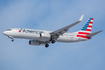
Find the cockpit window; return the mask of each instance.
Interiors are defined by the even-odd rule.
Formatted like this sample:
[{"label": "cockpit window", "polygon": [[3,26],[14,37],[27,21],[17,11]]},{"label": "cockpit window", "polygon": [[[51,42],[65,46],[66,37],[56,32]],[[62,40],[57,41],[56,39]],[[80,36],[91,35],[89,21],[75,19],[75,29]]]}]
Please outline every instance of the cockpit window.
[{"label": "cockpit window", "polygon": [[7,31],[11,31],[11,29],[7,29]]}]

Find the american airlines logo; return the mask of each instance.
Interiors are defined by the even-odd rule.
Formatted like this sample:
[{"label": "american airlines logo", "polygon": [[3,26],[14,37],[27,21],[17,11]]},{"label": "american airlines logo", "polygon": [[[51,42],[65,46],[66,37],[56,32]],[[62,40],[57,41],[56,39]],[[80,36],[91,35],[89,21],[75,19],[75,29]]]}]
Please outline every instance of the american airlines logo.
[{"label": "american airlines logo", "polygon": [[21,27],[21,30],[19,30],[20,33],[22,29]]},{"label": "american airlines logo", "polygon": [[32,30],[28,30],[24,29],[23,30],[22,29],[23,33],[35,33],[40,34],[45,32],[42,31]]}]

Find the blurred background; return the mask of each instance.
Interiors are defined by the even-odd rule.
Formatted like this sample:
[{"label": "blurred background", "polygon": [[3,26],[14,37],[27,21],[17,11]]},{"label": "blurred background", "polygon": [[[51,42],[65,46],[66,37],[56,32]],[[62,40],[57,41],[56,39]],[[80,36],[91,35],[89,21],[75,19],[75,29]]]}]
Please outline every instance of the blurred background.
[{"label": "blurred background", "polygon": [[[0,70],[105,70],[105,36],[104,38],[105,32],[104,33],[105,27],[105,4],[105,0],[0,0],[0,39],[1,37],[0,42]],[[8,38],[2,34],[2,32],[9,28],[27,28],[32,29],[45,30],[54,31],[58,29],[68,25],[78,20],[84,13],[84,18],[82,22],[71,28],[68,32],[72,32],[79,31],[84,24],[86,23],[89,18],[94,18],[94,20],[92,32],[97,32],[95,31],[103,30],[104,31],[100,33],[95,36],[90,40],[84,42],[70,43],[61,43],[49,44],[51,45],[47,48],[46,48],[43,46],[32,46],[28,44],[29,40],[19,39],[15,39],[14,43],[10,41],[12,40]]]}]

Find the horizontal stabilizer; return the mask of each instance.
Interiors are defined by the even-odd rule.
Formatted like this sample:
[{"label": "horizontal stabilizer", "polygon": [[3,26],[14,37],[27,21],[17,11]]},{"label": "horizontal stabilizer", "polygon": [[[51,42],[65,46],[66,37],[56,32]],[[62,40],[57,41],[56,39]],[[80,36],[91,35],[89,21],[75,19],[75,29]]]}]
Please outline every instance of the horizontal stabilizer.
[{"label": "horizontal stabilizer", "polygon": [[88,35],[85,36],[87,37],[91,37],[103,31],[104,30],[102,30]]}]

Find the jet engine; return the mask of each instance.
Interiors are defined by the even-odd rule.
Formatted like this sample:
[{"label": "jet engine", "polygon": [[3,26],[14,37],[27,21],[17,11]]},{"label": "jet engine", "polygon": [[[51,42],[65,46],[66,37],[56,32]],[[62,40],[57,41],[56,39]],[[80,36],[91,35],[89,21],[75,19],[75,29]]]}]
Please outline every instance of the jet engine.
[{"label": "jet engine", "polygon": [[51,39],[51,35],[47,33],[44,33],[40,34],[40,40],[43,41],[49,41]]},{"label": "jet engine", "polygon": [[35,40],[30,40],[29,43],[31,45],[40,45],[41,43]]}]

